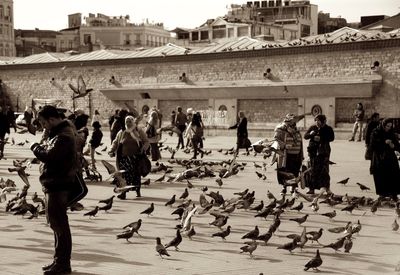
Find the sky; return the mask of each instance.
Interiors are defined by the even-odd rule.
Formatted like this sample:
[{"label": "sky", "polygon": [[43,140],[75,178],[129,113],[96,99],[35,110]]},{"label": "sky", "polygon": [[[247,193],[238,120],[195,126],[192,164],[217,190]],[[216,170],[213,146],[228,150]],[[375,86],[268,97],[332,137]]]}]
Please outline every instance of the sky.
[{"label": "sky", "polygon": [[[228,8],[232,4],[245,4],[247,0],[237,1],[239,0],[14,0],[14,29],[31,29],[38,28],[42,30],[60,30],[68,27],[68,14],[79,13],[86,17],[89,13],[100,13],[111,16],[130,15],[130,23],[142,23],[147,18],[150,23],[163,23],[166,29],[171,30],[176,27],[193,28],[198,27],[209,19],[215,18],[227,14]],[[329,13],[331,17],[336,17],[340,16],[350,22],[359,22],[361,16],[370,15],[387,15],[392,16],[400,12],[400,0],[311,0],[311,4],[318,5],[318,11]]]}]

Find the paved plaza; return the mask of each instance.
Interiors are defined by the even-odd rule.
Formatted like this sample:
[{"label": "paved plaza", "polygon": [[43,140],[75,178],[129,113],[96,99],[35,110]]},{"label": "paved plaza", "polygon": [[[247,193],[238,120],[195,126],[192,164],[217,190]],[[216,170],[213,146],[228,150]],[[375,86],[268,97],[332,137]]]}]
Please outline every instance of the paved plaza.
[{"label": "paved plaza", "polygon": [[[232,227],[231,233],[224,242],[221,238],[211,238],[212,234],[220,231],[217,227],[209,225],[215,218],[208,213],[202,214],[196,213],[191,221],[197,234],[190,240],[184,235],[178,251],[171,247],[167,249],[171,256],[161,259],[155,251],[156,237],[160,237],[163,245],[172,240],[176,233],[175,226],[180,222],[171,214],[182,201],[179,197],[187,186],[187,181],[177,182],[154,182],[164,174],[160,172],[149,176],[151,184],[142,188],[142,198],[136,198],[134,192],[127,193],[127,200],[114,199],[113,208],[107,212],[101,210],[93,219],[82,215],[101,204],[97,201],[113,196],[113,187],[109,181],[88,183],[89,193],[81,202],[86,209],[69,213],[73,241],[72,264],[73,274],[273,274],[298,274],[315,273],[311,270],[304,272],[304,266],[319,249],[323,263],[319,269],[321,274],[400,274],[400,231],[392,231],[391,225],[396,218],[395,210],[387,206],[378,209],[376,213],[371,213],[370,206],[362,206],[351,213],[340,211],[348,204],[344,203],[332,207],[322,203],[318,212],[313,212],[308,202],[301,198],[296,200],[295,205],[302,201],[305,207],[299,212],[287,209],[281,216],[281,224],[266,246],[261,240],[251,259],[248,253],[239,253],[244,241],[241,237],[258,226],[261,234],[266,233],[273,219],[270,215],[266,219],[253,217],[257,212],[252,210],[236,209],[229,217],[227,224]],[[5,211],[6,201],[0,204],[0,274],[41,274],[41,266],[52,261],[54,239],[43,215],[30,219]],[[209,191],[220,192],[226,200],[237,196],[232,193],[246,190],[255,191],[254,207],[262,200],[268,204],[267,189],[279,199],[280,188],[277,183],[275,167],[269,166],[270,159],[264,160],[262,156],[246,156],[239,153],[238,162],[248,164],[236,175],[223,179],[223,184],[220,188],[214,178],[190,179],[194,187],[189,190],[189,198],[198,205],[202,187],[207,186]],[[372,177],[369,173],[369,162],[364,160],[364,143],[338,140],[332,143],[332,161],[336,163],[331,166],[331,189],[335,194],[376,198]],[[16,173],[11,173],[6,169],[12,166],[12,159],[33,158],[28,144],[20,145],[6,144],[5,159],[0,161],[0,177],[13,179],[19,189],[24,185]],[[345,253],[343,248],[336,252],[331,248],[323,248],[345,234],[333,234],[326,229],[346,225],[347,222],[357,223],[358,219],[363,226],[359,234],[354,234],[353,247],[349,253]],[[203,160],[216,161],[227,160],[233,156],[222,154],[228,149],[234,146],[236,137],[218,137],[206,137],[205,148],[213,151]],[[301,234],[304,226],[308,232],[324,228],[320,243],[308,241],[301,251],[298,247],[291,252],[276,248],[290,241],[286,236],[293,233]],[[36,192],[43,197],[38,179],[39,173],[38,165],[33,164],[27,171],[31,185],[26,201],[31,202],[31,195]],[[141,218],[143,222],[139,232],[141,236],[134,235],[129,242],[124,239],[117,239],[116,235],[124,231],[122,227]],[[16,143],[39,140],[39,136],[12,134]],[[114,162],[102,149],[111,142],[106,131],[104,145],[97,150],[103,155],[95,155],[99,160],[103,159]],[[307,221],[300,225],[288,219],[309,214]],[[153,202],[155,209],[151,216],[139,214]],[[178,138],[166,135],[166,145],[175,147]],[[319,214],[334,210],[338,213],[332,220]],[[108,177],[105,167],[98,161],[97,166],[104,179]],[[164,205],[175,193],[178,201],[171,207]],[[162,162],[168,164],[170,152],[162,151]],[[254,162],[260,165],[264,162],[268,164],[266,172],[254,166]],[[361,191],[356,181],[370,187],[371,191]],[[192,157],[180,151],[175,155],[176,159]],[[175,173],[184,170],[180,165],[172,164]],[[344,186],[336,182],[348,177],[350,181]],[[265,174],[266,180],[259,179],[255,171]],[[18,191],[6,195],[8,199],[12,198]],[[222,167],[212,166],[216,172]],[[258,137],[249,137],[254,142]],[[304,193],[308,190],[299,190]],[[224,149],[222,153],[217,150]]]}]

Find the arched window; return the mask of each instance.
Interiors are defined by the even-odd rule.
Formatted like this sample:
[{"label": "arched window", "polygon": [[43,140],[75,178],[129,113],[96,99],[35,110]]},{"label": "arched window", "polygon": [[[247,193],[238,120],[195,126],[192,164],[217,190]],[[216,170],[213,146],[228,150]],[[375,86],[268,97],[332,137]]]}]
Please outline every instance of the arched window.
[{"label": "arched window", "polygon": [[7,13],[9,22],[12,22],[12,11],[10,6],[8,6],[7,9]]}]

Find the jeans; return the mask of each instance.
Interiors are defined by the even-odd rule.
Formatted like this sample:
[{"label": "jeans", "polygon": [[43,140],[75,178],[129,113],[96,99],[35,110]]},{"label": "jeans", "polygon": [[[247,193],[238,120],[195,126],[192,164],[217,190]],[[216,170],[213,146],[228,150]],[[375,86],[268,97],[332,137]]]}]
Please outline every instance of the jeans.
[{"label": "jeans", "polygon": [[70,261],[72,248],[72,241],[70,229],[68,220],[67,211],[68,191],[61,191],[59,192],[46,193],[46,207],[47,219],[50,226],[54,233],[55,245],[54,262],[61,265],[70,265]]},{"label": "jeans", "polygon": [[354,140],[357,133],[358,128],[360,128],[359,137],[358,135],[358,140],[361,141],[362,139],[363,128],[364,122],[362,121],[356,121],[354,124],[352,134],[352,138],[350,139]]}]

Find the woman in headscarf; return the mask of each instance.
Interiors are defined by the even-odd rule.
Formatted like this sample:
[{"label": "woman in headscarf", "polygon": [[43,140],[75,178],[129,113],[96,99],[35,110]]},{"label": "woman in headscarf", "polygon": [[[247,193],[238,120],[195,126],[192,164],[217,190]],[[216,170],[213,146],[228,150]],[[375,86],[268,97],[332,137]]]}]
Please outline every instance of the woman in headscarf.
[{"label": "woman in headscarf", "polygon": [[[138,168],[139,168],[137,161],[146,151],[149,147],[149,142],[145,132],[137,126],[138,120],[128,114],[125,119],[125,130],[120,130],[113,142],[109,154],[113,157],[116,153],[116,161],[117,169],[126,171],[122,175],[125,180],[127,185],[131,185],[135,187],[137,197],[141,197],[140,186],[141,188],[141,176]],[[126,192],[119,194],[117,198],[126,199]]]},{"label": "woman in headscarf", "polygon": [[306,185],[309,189],[308,194],[314,194],[314,189],[320,189],[324,192],[330,193],[330,184],[329,165],[329,161],[331,150],[330,144],[334,139],[334,133],[332,128],[326,124],[326,115],[319,114],[314,118],[315,122],[315,125],[311,126],[304,135],[304,139],[309,140],[309,144],[307,149],[310,159],[310,165],[311,169],[310,174],[310,180],[306,181]]},{"label": "woman in headscarf", "polygon": [[228,128],[231,129],[237,129],[237,140],[236,155],[237,157],[240,148],[245,148],[248,155],[249,153],[248,149],[251,145],[251,143],[248,138],[247,121],[247,119],[243,111],[239,111],[238,116],[238,122],[234,125]]},{"label": "woman in headscarf", "polygon": [[190,123],[190,127],[188,127],[188,131],[191,131],[191,142],[194,150],[194,154],[192,158],[192,159],[196,159],[199,151],[201,153],[201,157],[202,159],[204,155],[204,151],[200,148],[202,148],[202,142],[204,131],[203,129],[204,127],[201,117],[201,115],[199,112],[195,112],[197,113],[193,114],[192,119]]},{"label": "woman in headscarf", "polygon": [[[302,137],[299,130],[297,129],[296,124],[299,121],[305,116],[303,115],[296,116],[293,114],[287,114],[284,119],[282,123],[278,124],[275,129],[274,139],[278,144],[278,150],[284,153],[277,156],[277,175],[278,183],[282,185],[282,189],[281,193],[286,194],[287,189],[285,177],[284,177],[282,172],[287,172],[291,173],[295,176],[298,177],[303,159],[303,154]],[[291,192],[293,193],[294,189],[292,188]]]},{"label": "woman in headscarf", "polygon": [[400,170],[398,161],[394,151],[400,152],[400,146],[393,129],[393,121],[390,119],[384,119],[378,127],[373,130],[370,139],[370,150],[372,153],[372,157],[370,171],[373,176],[377,195],[379,195],[380,200],[384,197],[390,197],[397,202],[398,199],[398,194],[400,194],[400,185],[399,181],[400,177]]}]

